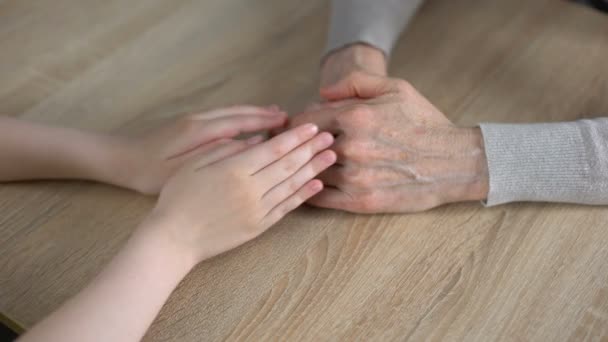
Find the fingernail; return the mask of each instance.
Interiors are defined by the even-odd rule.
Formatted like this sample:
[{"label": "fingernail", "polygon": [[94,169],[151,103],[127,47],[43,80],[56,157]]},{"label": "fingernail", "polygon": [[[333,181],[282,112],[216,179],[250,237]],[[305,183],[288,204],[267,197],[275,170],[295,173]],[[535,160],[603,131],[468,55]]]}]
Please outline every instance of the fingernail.
[{"label": "fingernail", "polygon": [[307,124],[304,126],[306,130],[312,134],[316,134],[318,131],[318,126],[314,124]]},{"label": "fingernail", "polygon": [[259,143],[263,141],[264,140],[264,136],[260,135],[256,135],[246,140],[246,143],[249,145],[254,145]]},{"label": "fingernail", "polygon": [[323,185],[322,181],[318,180],[313,180],[313,181],[310,186],[313,191],[319,191],[323,189]]}]

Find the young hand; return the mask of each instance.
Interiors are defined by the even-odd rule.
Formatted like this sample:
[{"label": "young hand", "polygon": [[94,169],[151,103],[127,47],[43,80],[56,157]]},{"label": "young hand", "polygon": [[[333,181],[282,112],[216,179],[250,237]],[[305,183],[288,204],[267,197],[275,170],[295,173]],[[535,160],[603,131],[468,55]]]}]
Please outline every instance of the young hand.
[{"label": "young hand", "polygon": [[129,188],[145,194],[158,194],[169,177],[188,160],[194,156],[208,152],[216,146],[223,144],[242,133],[254,132],[279,127],[285,123],[287,116],[275,106],[265,108],[250,106],[234,106],[191,115],[180,119],[170,125],[137,138],[125,138],[120,141],[119,155],[120,167],[114,168],[116,173],[112,175],[113,182],[117,185]]},{"label": "young hand", "polygon": [[322,190],[322,182],[313,178],[336,162],[336,154],[326,149],[334,142],[330,133],[319,133],[316,125],[306,124],[281,134],[263,143],[254,140],[249,142],[235,141],[225,142],[205,151],[182,168],[168,181],[161,193],[158,204],[142,228],[147,232],[162,236],[176,248],[170,248],[187,254],[194,263],[211,257],[236,247],[258,236],[288,213]]},{"label": "young hand", "polygon": [[333,143],[333,137],[327,133],[317,134],[317,127],[309,124],[286,132],[263,144],[258,136],[245,141],[222,140],[190,160],[172,176],[163,189],[157,207],[92,283],[20,338],[24,341],[139,341],[173,290],[196,263],[233,248],[257,236],[292,210],[322,189],[322,183],[312,178],[335,162],[336,154],[325,149]]}]

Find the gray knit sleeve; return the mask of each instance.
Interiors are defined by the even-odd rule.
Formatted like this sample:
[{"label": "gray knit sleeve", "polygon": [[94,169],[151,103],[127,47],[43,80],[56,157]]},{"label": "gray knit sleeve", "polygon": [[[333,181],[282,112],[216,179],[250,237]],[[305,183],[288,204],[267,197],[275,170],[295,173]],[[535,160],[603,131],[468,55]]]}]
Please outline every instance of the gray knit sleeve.
[{"label": "gray knit sleeve", "polygon": [[488,206],[517,201],[534,201],[563,202],[598,205],[608,205],[608,117],[598,119],[559,123],[525,124],[481,124],[488,162],[490,187],[487,202]]},{"label": "gray knit sleeve", "polygon": [[396,40],[423,0],[332,0],[331,18],[328,41],[326,52],[327,53],[353,43],[365,43],[380,48],[388,57]]}]

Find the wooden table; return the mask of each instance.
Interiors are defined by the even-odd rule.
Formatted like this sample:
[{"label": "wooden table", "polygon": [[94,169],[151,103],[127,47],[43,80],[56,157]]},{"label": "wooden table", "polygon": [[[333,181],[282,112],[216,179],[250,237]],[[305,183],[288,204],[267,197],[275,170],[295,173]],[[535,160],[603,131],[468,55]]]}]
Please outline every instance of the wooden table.
[{"label": "wooden table", "polygon": [[[549,204],[516,204],[487,208],[478,203],[451,205],[415,215],[357,215],[303,207],[255,241],[200,265],[177,289],[146,336],[146,341],[258,340],[511,340],[608,340],[608,211],[601,207]],[[129,1],[61,0],[51,1],[0,1],[0,113],[17,117],[108,132],[133,132],[183,112],[237,103],[278,104],[295,112],[316,96],[318,58],[324,45],[328,8],[326,1],[268,0],[147,0]],[[391,73],[408,79],[459,124],[469,125],[482,121],[556,121],[608,114],[608,16],[565,1],[535,0],[429,0],[398,44]],[[137,223],[153,205],[153,200],[121,189],[81,182],[40,182],[0,186],[0,313],[27,329],[85,286],[119,249]]]}]

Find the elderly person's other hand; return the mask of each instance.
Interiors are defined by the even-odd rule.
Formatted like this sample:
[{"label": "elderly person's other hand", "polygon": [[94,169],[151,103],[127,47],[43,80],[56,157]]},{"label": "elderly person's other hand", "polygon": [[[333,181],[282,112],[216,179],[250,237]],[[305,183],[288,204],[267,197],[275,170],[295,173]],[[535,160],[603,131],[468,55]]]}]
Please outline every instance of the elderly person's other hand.
[{"label": "elderly person's other hand", "polygon": [[327,188],[308,202],[313,205],[362,213],[421,211],[450,202],[485,199],[488,191],[488,174],[482,136],[479,128],[458,128],[408,83],[402,80],[355,72],[334,85],[321,89],[321,95],[332,102],[321,104],[293,117],[290,126],[296,126],[310,121],[337,136],[333,149],[338,155],[338,163],[320,176]]},{"label": "elderly person's other hand", "polygon": [[326,87],[334,85],[354,72],[364,72],[381,76],[387,76],[387,63],[385,54],[377,48],[361,43],[357,43],[342,48],[332,52],[324,58],[321,66],[320,79],[321,87]]}]

